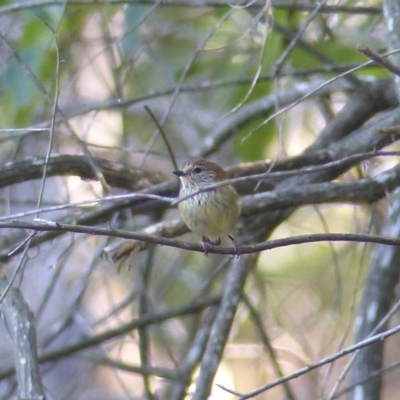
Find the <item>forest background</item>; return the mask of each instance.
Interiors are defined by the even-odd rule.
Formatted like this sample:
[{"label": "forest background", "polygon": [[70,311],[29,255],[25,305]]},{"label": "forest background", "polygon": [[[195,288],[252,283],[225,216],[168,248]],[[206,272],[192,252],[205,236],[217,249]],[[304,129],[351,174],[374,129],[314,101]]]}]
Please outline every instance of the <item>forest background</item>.
[{"label": "forest background", "polygon": [[[399,96],[400,92],[400,5],[398,1],[337,1],[113,0],[19,0],[0,3],[0,256],[1,262],[0,305],[3,318],[0,324],[0,399],[8,399],[230,399],[397,399],[400,351],[399,318],[400,173],[398,140],[400,136]],[[232,247],[216,247],[204,258],[200,241],[180,220],[176,204],[179,182],[171,172],[188,159],[203,157],[223,165],[239,193],[242,212],[235,234],[243,253],[235,259]]]}]

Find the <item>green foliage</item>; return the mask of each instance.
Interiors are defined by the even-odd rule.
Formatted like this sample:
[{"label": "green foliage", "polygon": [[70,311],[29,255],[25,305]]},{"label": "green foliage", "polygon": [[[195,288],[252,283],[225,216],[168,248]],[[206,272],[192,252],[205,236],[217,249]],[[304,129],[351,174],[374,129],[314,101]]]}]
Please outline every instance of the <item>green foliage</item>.
[{"label": "green foliage", "polygon": [[125,58],[133,57],[140,48],[142,46],[142,42],[139,31],[138,26],[141,20],[145,17],[149,10],[148,6],[137,4],[127,4],[124,15],[124,24],[125,32],[120,41],[122,51]]},{"label": "green foliage", "polygon": [[[279,89],[286,93],[297,83],[307,87],[311,81],[336,78],[339,72],[367,61],[355,46],[372,41],[376,49],[383,47],[382,16],[318,13],[285,58],[291,39],[308,20],[311,12],[280,9],[262,10],[252,1],[239,9],[229,5],[203,7],[188,1],[186,6],[172,6],[166,2],[102,2],[33,7],[22,0],[19,9],[11,13],[0,13],[0,29],[6,40],[0,42],[0,127],[4,160],[20,155],[43,156],[47,150],[71,154],[83,154],[85,140],[91,153],[148,171],[163,172],[166,180],[175,180],[162,135],[155,136],[156,126],[143,108],[147,104],[159,119],[165,119],[163,129],[179,163],[207,147],[207,157],[225,166],[239,162],[298,155],[347,101],[353,89],[340,86],[322,97],[314,93],[312,99],[265,123],[282,105]],[[43,292],[30,294],[31,298],[51,299],[51,303],[44,304],[40,324],[51,321],[52,325],[40,332],[41,353],[45,354],[61,341],[54,333],[54,326],[63,327],[74,334],[74,343],[92,330],[93,335],[137,318],[150,316],[176,306],[213,296],[224,290],[231,259],[154,245],[142,249],[142,242],[135,242],[137,252],[127,259],[130,268],[119,274],[115,265],[99,256],[108,238],[63,233],[62,238],[44,239],[40,247],[29,249],[29,267],[21,272],[21,283]],[[249,277],[245,293],[255,305],[260,324],[274,339],[283,336],[292,342],[275,348],[289,348],[297,360],[291,367],[300,368],[321,353],[328,354],[327,345],[342,346],[343,333],[353,321],[349,316],[359,295],[354,289],[364,276],[363,249],[347,243],[303,244],[262,252],[260,259],[249,257]],[[163,399],[164,387],[180,380],[185,353],[191,355],[191,338],[204,329],[212,313],[205,310],[153,323],[156,328],[143,328],[139,336],[149,335],[143,341],[130,331],[108,340],[102,351],[105,361],[121,360],[144,368],[143,382],[154,374],[170,374],[171,379],[154,379]],[[178,235],[170,222],[178,216],[176,208],[161,202],[139,198],[111,214],[95,215],[105,205],[96,199],[104,193],[115,194],[114,188],[68,176],[59,186],[52,186],[52,178],[46,180],[44,200],[52,205],[88,199],[96,204],[90,217],[79,218],[93,206],[77,207],[51,215],[51,221],[68,214],[70,222],[101,224],[111,229],[141,230],[165,224],[167,235]],[[366,232],[373,223],[381,224],[382,216],[355,213],[356,206],[339,207],[336,203],[330,207],[303,207],[273,231],[277,238],[320,232]],[[255,360],[263,359],[260,371],[265,372],[265,361],[260,355],[264,347],[255,323],[249,324],[249,311],[243,302],[231,328],[235,344],[247,340],[256,346]],[[127,374],[111,374],[100,386],[109,386],[105,397],[116,398],[123,392],[133,398],[143,398],[141,386]],[[34,181],[19,199],[18,189],[2,203],[6,213],[10,204],[31,211],[36,209],[41,181]],[[245,110],[254,111],[254,103],[274,95],[277,104],[251,115],[246,121],[230,125],[225,138],[211,136],[219,127]],[[269,215],[262,214],[256,224],[244,214],[240,223],[245,234],[238,241],[267,234],[262,225]],[[353,73],[362,81],[390,75],[383,67],[371,66]],[[4,248],[21,249],[27,234],[10,238],[7,231]],[[36,124],[44,126],[45,134],[17,131],[12,128],[29,127]],[[58,104],[65,118],[53,113],[57,82],[59,91]],[[248,200],[258,207],[259,196],[244,188]],[[53,142],[49,142],[48,130],[53,116],[56,122]],[[64,381],[69,398],[85,398],[85,393],[76,394]],[[383,164],[376,167],[370,164],[362,177],[385,168]],[[343,178],[351,182],[360,178],[348,170]],[[200,243],[200,237],[188,235],[178,239]],[[148,178],[138,170],[138,182],[145,187]],[[30,282],[27,276],[36,265],[38,272]],[[241,383],[243,377],[232,374],[232,381]],[[280,74],[273,74],[281,57]],[[337,382],[335,372],[326,381]],[[57,269],[43,269],[45,265],[56,265]],[[74,331],[76,322],[84,331]],[[271,380],[269,376],[253,388]],[[126,343],[134,349],[125,353]],[[76,321],[71,311],[80,312]],[[336,297],[342,296],[340,308]],[[85,385],[92,385],[85,375]],[[176,196],[172,190],[165,195]]]},{"label": "green foliage", "polygon": [[276,140],[276,127],[273,121],[266,124],[262,123],[270,114],[266,114],[264,119],[258,118],[254,119],[237,132],[235,136],[235,151],[242,159],[248,162],[266,158],[268,158],[267,150],[270,144]]},{"label": "green foliage", "polygon": [[[34,111],[45,102],[45,96],[43,93],[43,89],[47,91],[51,94],[51,89],[55,74],[54,36],[47,25],[39,18],[36,15],[32,18],[28,19],[21,30],[19,40],[9,44],[12,46],[12,53],[4,72],[4,86],[5,94],[2,100],[3,106],[9,109],[8,117],[10,123],[15,126],[22,126],[31,124]],[[47,15],[43,11],[41,17]]]}]

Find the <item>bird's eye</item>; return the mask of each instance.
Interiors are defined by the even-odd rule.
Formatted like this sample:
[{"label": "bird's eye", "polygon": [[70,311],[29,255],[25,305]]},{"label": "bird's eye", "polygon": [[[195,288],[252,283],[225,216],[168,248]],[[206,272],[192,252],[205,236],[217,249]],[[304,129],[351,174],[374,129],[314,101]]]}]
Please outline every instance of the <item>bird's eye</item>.
[{"label": "bird's eye", "polygon": [[202,172],[202,168],[198,167],[196,167],[196,169],[195,167],[193,171],[196,173],[198,173]]}]

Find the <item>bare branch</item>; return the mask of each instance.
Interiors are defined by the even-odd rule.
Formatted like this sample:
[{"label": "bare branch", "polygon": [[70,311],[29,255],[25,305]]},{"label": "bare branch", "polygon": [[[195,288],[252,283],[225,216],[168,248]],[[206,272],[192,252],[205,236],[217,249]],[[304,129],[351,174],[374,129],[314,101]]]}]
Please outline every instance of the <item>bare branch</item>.
[{"label": "bare branch", "polygon": [[[4,315],[7,326],[14,345],[14,364],[16,372],[18,384],[18,399],[44,400],[45,398],[40,371],[38,357],[35,319],[33,314],[30,310],[21,293],[17,288],[12,287],[8,292],[1,306],[1,310]],[[3,293],[6,289],[7,283],[2,277],[0,280],[0,292]]]}]

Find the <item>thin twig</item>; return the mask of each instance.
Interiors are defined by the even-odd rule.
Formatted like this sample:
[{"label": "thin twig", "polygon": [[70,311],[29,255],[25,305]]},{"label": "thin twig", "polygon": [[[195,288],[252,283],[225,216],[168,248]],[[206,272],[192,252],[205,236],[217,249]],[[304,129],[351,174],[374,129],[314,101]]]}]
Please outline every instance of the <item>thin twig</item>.
[{"label": "thin twig", "polygon": [[363,45],[358,45],[357,48],[358,50],[369,58],[377,64],[382,66],[394,74],[398,76],[400,76],[400,68],[395,65],[389,60],[384,58],[389,54],[383,54],[385,55],[381,56],[377,53],[373,51],[368,47]]},{"label": "thin twig", "polygon": [[151,117],[157,126],[160,132],[165,144],[171,160],[173,165],[175,169],[178,169],[178,165],[171,146],[167,136],[161,125],[149,106],[145,105],[144,107]]}]

